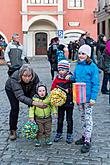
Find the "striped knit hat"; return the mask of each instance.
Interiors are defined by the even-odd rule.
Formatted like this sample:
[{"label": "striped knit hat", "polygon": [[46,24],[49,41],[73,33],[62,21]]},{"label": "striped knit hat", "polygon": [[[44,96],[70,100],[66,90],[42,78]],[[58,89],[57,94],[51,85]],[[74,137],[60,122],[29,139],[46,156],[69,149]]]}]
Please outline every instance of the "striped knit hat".
[{"label": "striped knit hat", "polygon": [[60,70],[60,69],[69,71],[70,67],[70,63],[66,60],[61,60],[58,64],[58,70]]}]

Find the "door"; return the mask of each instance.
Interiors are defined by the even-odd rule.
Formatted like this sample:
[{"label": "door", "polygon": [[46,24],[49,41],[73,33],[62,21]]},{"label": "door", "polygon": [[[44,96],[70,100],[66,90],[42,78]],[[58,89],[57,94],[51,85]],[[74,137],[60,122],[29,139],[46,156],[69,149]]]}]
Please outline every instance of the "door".
[{"label": "door", "polygon": [[47,34],[45,33],[36,33],[35,36],[35,55],[46,55],[47,53]]}]

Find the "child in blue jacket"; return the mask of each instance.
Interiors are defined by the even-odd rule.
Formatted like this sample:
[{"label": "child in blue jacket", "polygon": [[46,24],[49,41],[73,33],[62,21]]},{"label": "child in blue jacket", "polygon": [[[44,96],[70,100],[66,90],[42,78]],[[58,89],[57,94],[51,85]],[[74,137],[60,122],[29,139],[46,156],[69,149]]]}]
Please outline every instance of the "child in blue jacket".
[{"label": "child in blue jacket", "polygon": [[61,44],[58,46],[58,49],[56,53],[57,57],[57,62],[60,62],[62,60],[67,60],[64,53],[65,45]]},{"label": "child in blue jacket", "polygon": [[89,152],[91,144],[91,137],[93,126],[92,114],[93,106],[94,105],[98,94],[99,88],[99,72],[97,67],[95,63],[94,64],[90,58],[91,54],[91,47],[88,45],[84,44],[79,48],[78,55],[78,61],[75,69],[74,74],[73,76],[69,75],[65,78],[67,79],[74,80],[77,82],[81,82],[86,83],[86,102],[87,103],[78,105],[78,107],[81,113],[81,119],[83,123],[83,130],[82,137],[74,143],[77,145],[83,145],[81,149],[81,152],[84,153]]}]

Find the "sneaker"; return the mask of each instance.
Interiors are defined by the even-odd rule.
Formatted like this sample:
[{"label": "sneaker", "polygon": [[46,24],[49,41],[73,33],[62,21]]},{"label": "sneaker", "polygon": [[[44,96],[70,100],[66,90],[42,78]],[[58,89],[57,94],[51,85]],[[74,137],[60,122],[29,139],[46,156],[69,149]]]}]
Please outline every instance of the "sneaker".
[{"label": "sneaker", "polygon": [[46,144],[48,145],[52,145],[52,142],[49,137],[47,140],[46,138]]},{"label": "sneaker", "polygon": [[68,133],[67,136],[66,142],[69,144],[73,142],[73,135]]},{"label": "sneaker", "polygon": [[61,133],[57,133],[54,139],[54,142],[58,142],[59,140],[63,138],[63,137]]},{"label": "sneaker", "polygon": [[81,153],[85,153],[89,152],[91,145],[91,143],[87,142],[85,142],[82,147],[81,149]]},{"label": "sneaker", "polygon": [[41,140],[40,142],[37,138],[35,146],[37,147],[41,146]]},{"label": "sneaker", "polygon": [[9,139],[12,140],[16,140],[17,136],[16,134],[16,130],[11,130],[10,132]]},{"label": "sneaker", "polygon": [[85,137],[83,135],[82,138],[78,139],[80,140],[75,141],[75,144],[78,145],[83,145],[84,143]]}]

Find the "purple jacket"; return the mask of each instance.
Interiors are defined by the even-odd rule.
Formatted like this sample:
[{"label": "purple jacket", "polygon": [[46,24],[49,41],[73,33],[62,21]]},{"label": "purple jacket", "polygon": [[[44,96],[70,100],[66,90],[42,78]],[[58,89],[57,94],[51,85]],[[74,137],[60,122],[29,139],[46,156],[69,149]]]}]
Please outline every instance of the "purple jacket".
[{"label": "purple jacket", "polygon": [[110,57],[110,38],[106,43],[106,52]]}]

